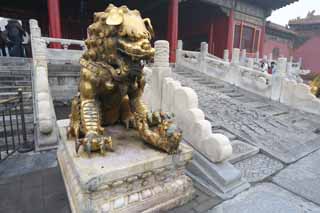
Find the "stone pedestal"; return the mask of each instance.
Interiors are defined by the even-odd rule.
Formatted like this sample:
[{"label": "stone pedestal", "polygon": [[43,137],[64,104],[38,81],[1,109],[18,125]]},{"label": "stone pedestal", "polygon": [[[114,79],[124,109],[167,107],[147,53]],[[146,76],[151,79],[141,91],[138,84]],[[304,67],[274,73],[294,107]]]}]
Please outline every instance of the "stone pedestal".
[{"label": "stone pedestal", "polygon": [[75,145],[74,141],[68,141],[66,137],[66,128],[68,125],[69,120],[63,120],[58,122],[61,139],[58,151],[58,160],[65,183],[72,212],[155,212],[164,211],[186,203],[191,198],[194,191],[192,181],[185,174],[185,167],[192,157],[192,149],[188,146],[181,143],[178,154],[174,155],[170,155],[154,149],[143,143],[135,130],[127,130],[120,126],[115,126],[107,128],[106,133],[113,138],[115,152],[107,152],[105,156],[95,153],[89,159],[87,155],[80,147],[78,156],[75,152]]}]

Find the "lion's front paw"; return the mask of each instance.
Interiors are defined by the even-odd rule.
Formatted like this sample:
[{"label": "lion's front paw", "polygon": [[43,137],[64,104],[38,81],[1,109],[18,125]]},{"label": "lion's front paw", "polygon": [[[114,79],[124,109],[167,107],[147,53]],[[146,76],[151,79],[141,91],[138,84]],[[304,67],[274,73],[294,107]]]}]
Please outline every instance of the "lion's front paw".
[{"label": "lion's front paw", "polygon": [[[177,128],[175,124],[171,123],[163,124],[162,122],[159,127],[160,131],[159,131],[162,143],[163,148],[167,153],[171,154],[175,154],[177,151],[180,143],[182,139],[182,132]],[[165,128],[163,128],[163,125],[165,125]]]},{"label": "lion's front paw", "polygon": [[85,138],[77,140],[76,145],[76,153],[78,153],[80,146],[83,146],[84,150],[88,155],[90,158],[91,153],[99,151],[101,154],[105,154],[106,150],[113,151],[112,146],[112,141],[111,137],[107,137],[99,134],[95,132],[90,132],[86,134]]}]

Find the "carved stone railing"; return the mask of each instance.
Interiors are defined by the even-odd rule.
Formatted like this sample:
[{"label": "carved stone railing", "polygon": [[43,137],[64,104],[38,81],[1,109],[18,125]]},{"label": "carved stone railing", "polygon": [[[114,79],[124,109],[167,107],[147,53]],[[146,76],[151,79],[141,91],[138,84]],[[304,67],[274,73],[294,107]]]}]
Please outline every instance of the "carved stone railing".
[{"label": "carved stone railing", "polygon": [[31,44],[33,56],[33,70],[32,74],[33,90],[34,116],[35,122],[35,147],[37,151],[45,150],[55,148],[58,143],[58,131],[56,123],[56,118],[48,79],[47,54],[47,49],[45,40],[41,36],[41,31],[36,20],[31,19],[30,22]]},{"label": "carved stone railing", "polygon": [[190,68],[197,68],[197,66],[199,62],[198,59],[199,61],[199,54],[200,56],[199,52],[189,51],[184,51],[181,53],[180,60],[182,60],[185,64],[185,65],[189,67]]},{"label": "carved stone railing", "polygon": [[[45,42],[47,47],[49,47],[52,43],[56,44],[60,44],[63,49],[47,48],[46,51],[47,55],[47,59],[49,63],[57,64],[66,63],[77,64],[79,63],[79,59],[82,55],[86,48],[84,41],[78,40],[65,39],[53,38],[45,37],[41,37]],[[79,47],[76,49],[72,49],[68,48],[71,46],[74,47]]]},{"label": "carved stone railing", "polygon": [[42,37],[46,42],[46,44],[55,43],[60,43],[62,45],[63,49],[69,49],[67,48],[71,45],[79,45],[83,51],[84,49],[85,51],[86,47],[84,41],[80,40],[63,39],[59,38]]},{"label": "carved stone railing", "polygon": [[[195,158],[192,163],[192,167],[201,171],[210,170],[201,177],[207,176],[207,180],[200,180],[198,176],[198,172],[194,173],[190,171],[189,175],[201,184],[209,184],[205,181],[210,179],[210,185],[217,187],[216,192],[223,198],[233,196],[236,189],[241,191],[249,186],[247,182],[241,179],[241,175],[238,170],[233,167],[227,160],[232,154],[232,147],[228,138],[221,134],[213,134],[211,123],[206,119],[203,111],[198,106],[198,97],[195,91],[191,88],[182,86],[180,82],[171,77],[171,69],[169,66],[169,43],[166,41],[157,41],[155,44],[155,62],[151,69],[146,68],[145,72],[148,80],[143,97],[144,101],[152,111],[158,111],[173,112],[178,126],[183,132],[183,137],[185,141],[195,149]],[[184,51],[179,53],[179,60],[183,61],[184,65],[192,69],[198,69],[202,66],[199,62],[202,56],[200,53],[189,51]],[[208,58],[208,60],[217,60],[214,58]],[[227,187],[231,189],[226,192]],[[228,174],[221,171],[228,171]]]},{"label": "carved stone railing", "polygon": [[224,59],[221,59],[208,53],[207,43],[203,42],[201,45],[200,52],[186,51],[182,49],[182,41],[179,41],[177,52],[177,59],[176,66],[181,66],[205,73],[206,74],[214,77],[237,86],[243,89],[285,104],[308,112],[320,114],[320,99],[318,99],[312,94],[309,86],[303,83],[300,75],[309,73],[311,71],[305,70],[301,70],[301,60],[297,63],[293,63],[291,58],[289,63],[286,58],[280,58],[276,61],[272,60],[272,56],[264,57],[263,61],[274,61],[276,64],[276,73],[272,75],[268,74],[267,70],[263,70],[260,66],[260,58],[248,58],[245,50],[241,51],[235,48],[232,53],[232,60],[229,62],[229,52],[225,50],[224,55]]}]

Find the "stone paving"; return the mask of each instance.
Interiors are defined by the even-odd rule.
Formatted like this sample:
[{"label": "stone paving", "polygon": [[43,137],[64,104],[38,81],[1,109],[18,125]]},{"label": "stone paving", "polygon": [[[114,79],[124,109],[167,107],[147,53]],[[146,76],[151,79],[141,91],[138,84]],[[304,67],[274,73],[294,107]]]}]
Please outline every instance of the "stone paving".
[{"label": "stone paving", "polygon": [[7,213],[68,213],[70,212],[67,195],[59,168],[57,166],[55,151],[50,151],[52,152],[24,154],[18,154],[11,157],[1,164],[0,165],[1,170],[0,175],[0,212]]},{"label": "stone paving", "polygon": [[[0,174],[0,212],[7,213],[71,213],[67,195],[59,167],[58,168],[54,150],[49,152],[25,154],[17,154],[11,157],[2,164],[0,164],[1,173]],[[192,200],[185,205],[168,211],[171,213],[201,213],[206,211],[221,203],[222,201],[219,197],[210,195],[200,186],[195,185],[196,190]],[[39,165],[39,159],[43,159],[41,165]],[[33,164],[32,162],[37,162],[37,164]],[[30,163],[32,164],[32,168],[30,167]],[[10,171],[8,173],[4,171]],[[20,159],[25,159],[24,161]]]},{"label": "stone paving", "polygon": [[[291,109],[278,103],[270,101],[261,97],[239,89],[229,84],[225,83],[224,88],[214,89],[208,86],[211,78],[213,86],[217,80],[198,72],[178,69],[175,76],[182,84],[193,88],[197,93],[199,97],[199,104],[202,109],[215,128],[222,127],[248,142],[249,143],[256,146],[286,164],[294,162],[300,159],[310,153],[320,148],[320,135],[312,129],[301,128],[300,126],[278,119],[276,115],[281,115],[285,113],[290,114]],[[250,107],[244,103],[252,103],[252,101],[262,103],[257,107]],[[232,93],[242,94],[242,100],[238,101],[236,97],[230,97]],[[306,113],[299,115],[296,111],[296,119],[302,119]],[[320,120],[314,123],[315,127],[320,128]],[[201,83],[206,80],[206,84]]]},{"label": "stone paving", "polygon": [[303,199],[275,185],[270,183],[263,183],[253,187],[249,190],[240,194],[236,197],[219,205],[208,212],[211,213],[307,213],[311,213],[320,212],[320,208],[314,204]]},{"label": "stone paving", "polygon": [[283,164],[282,163],[263,154],[257,154],[257,155],[239,162],[235,163],[234,166],[241,171],[242,175],[247,181],[251,183],[253,182],[257,182],[261,181],[270,176],[274,174],[283,168]]},{"label": "stone paving", "polygon": [[296,194],[298,194],[311,201],[320,205],[320,151],[317,151],[305,158],[292,165],[289,166],[274,177],[273,177],[272,181],[282,187]]},{"label": "stone paving", "polygon": [[235,163],[241,161],[242,161],[255,155],[259,152],[259,149],[249,144],[239,140],[232,140],[231,143],[233,150],[232,156],[228,159],[230,163]]},{"label": "stone paving", "polygon": [[[201,73],[185,69],[175,69],[174,77],[184,85],[193,88],[198,94],[200,108],[205,112],[206,117],[212,124],[214,133],[223,133],[229,138],[234,149],[234,155],[240,155],[240,157],[230,157],[230,161],[252,185],[250,189],[237,195],[233,199],[225,201],[208,211],[214,213],[257,213],[320,212],[319,206],[320,202],[320,151],[316,151],[320,148],[320,116],[300,111],[240,89]],[[248,144],[248,147],[240,147],[238,144]]]},{"label": "stone paving", "polygon": [[[167,211],[171,213],[198,213],[202,212],[223,213],[273,213],[320,212],[320,149],[320,116],[307,113],[292,109],[288,107],[234,87],[228,84],[204,75],[186,70],[178,70],[173,76],[180,80],[182,84],[194,88],[198,93],[200,106],[213,126],[213,132],[225,134],[230,140],[234,149],[234,154],[229,160],[243,175],[252,185],[249,190],[242,192],[230,200],[224,201],[218,197],[211,194],[202,186],[195,185],[196,192],[192,200],[186,205]],[[70,209],[63,181],[57,164],[55,151],[38,153],[16,154],[0,164],[0,212],[16,212],[21,213],[36,212],[44,212],[69,213]]]}]

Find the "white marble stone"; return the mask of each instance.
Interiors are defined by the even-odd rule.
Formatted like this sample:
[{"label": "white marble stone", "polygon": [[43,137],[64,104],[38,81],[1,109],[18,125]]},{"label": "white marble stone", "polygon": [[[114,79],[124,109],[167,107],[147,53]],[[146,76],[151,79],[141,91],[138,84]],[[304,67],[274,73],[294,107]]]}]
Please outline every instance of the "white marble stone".
[{"label": "white marble stone", "polygon": [[35,101],[35,105],[34,112],[36,120],[35,129],[35,147],[37,151],[51,149],[56,148],[58,141],[58,132],[55,125],[56,121],[52,100],[48,78],[47,62],[47,49],[45,41],[41,36],[41,31],[36,20],[32,19],[29,21],[30,25],[31,44],[33,55],[33,77],[34,89],[33,94]]},{"label": "white marble stone", "polygon": [[[204,115],[203,111],[198,108],[192,108],[186,111],[186,113],[187,116],[184,117],[183,123],[185,124],[184,126],[183,133],[183,137],[191,143],[195,143],[197,142],[192,139],[194,139],[193,134],[193,126],[198,122],[205,119],[205,115]],[[199,140],[196,141],[199,142]]]},{"label": "white marble stone", "polygon": [[190,140],[195,147],[198,147],[198,150],[204,150],[205,146],[206,145],[202,144],[208,136],[212,134],[212,127],[210,122],[206,120],[200,120],[198,121],[192,125],[192,128],[190,136]]},{"label": "white marble stone", "polygon": [[248,58],[248,66],[249,68],[253,68],[254,66],[254,59],[252,58]]},{"label": "white marble stone", "polygon": [[184,143],[180,145],[178,154],[174,155],[169,155],[161,151],[156,150],[144,144],[139,137],[137,132],[133,130],[128,131],[119,126],[107,127],[106,134],[110,135],[113,139],[115,152],[107,152],[105,156],[95,153],[93,153],[90,159],[80,148],[79,154],[75,154],[75,142],[66,139],[66,127],[69,122],[59,121],[59,128],[61,137],[61,141],[58,150],[58,160],[65,183],[72,212],[155,212],[164,211],[183,204],[191,198],[194,191],[191,180],[184,174],[185,170],[185,165],[192,159],[192,149]]},{"label": "white marble stone", "polygon": [[247,57],[247,53],[246,49],[242,49],[241,52],[240,62],[243,64],[245,63]]},{"label": "white marble stone", "polygon": [[232,62],[236,64],[238,64],[240,61],[240,49],[236,48],[234,48],[232,54]]},{"label": "white marble stone", "polygon": [[226,49],[225,48],[223,57],[224,61],[229,62],[229,51],[230,50]]},{"label": "white marble stone", "polygon": [[320,114],[320,100],[312,94],[309,86],[302,83],[298,83],[293,80],[284,79],[282,82],[282,90],[280,98],[280,102],[290,106],[292,106],[298,109],[309,112],[317,114]]},{"label": "white marble stone", "polygon": [[174,113],[178,115],[183,115],[183,112],[184,114],[186,110],[194,108],[198,108],[198,99],[197,95],[194,90],[188,87],[183,87],[179,88],[175,91],[174,96],[175,101],[174,104]]},{"label": "white marble stone", "polygon": [[221,162],[229,158],[232,154],[232,146],[230,143],[229,139],[225,136],[221,134],[211,134],[210,136],[200,143],[203,145],[202,151],[203,150],[206,156],[214,162]]},{"label": "white marble stone", "polygon": [[249,190],[242,193],[234,198],[219,205],[211,210],[207,211],[210,213],[315,213],[320,212],[320,207],[300,197],[274,184],[268,183],[265,183],[256,185]]},{"label": "white marble stone", "polygon": [[171,78],[167,77],[168,78],[163,79],[162,94],[161,110],[165,112],[170,112],[170,105],[172,105],[172,92],[170,90],[169,85],[175,81]]}]

